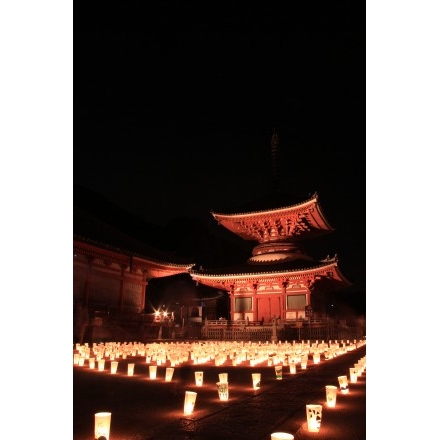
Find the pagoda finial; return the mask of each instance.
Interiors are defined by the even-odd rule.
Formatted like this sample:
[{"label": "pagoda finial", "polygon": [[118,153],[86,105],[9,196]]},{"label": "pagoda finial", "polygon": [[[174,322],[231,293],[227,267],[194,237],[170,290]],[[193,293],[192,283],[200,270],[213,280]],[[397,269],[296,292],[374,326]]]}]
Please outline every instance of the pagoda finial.
[{"label": "pagoda finial", "polygon": [[279,180],[279,151],[278,146],[279,148],[279,137],[276,131],[275,127],[272,135],[271,142],[271,155],[272,163],[271,161],[272,167],[272,184],[275,191],[279,190],[280,183]]}]

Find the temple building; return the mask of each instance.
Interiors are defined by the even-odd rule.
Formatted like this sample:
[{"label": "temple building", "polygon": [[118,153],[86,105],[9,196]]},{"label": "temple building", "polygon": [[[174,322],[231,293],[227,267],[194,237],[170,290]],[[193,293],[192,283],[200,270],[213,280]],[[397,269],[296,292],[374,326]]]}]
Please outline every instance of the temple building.
[{"label": "temple building", "polygon": [[251,240],[257,243],[250,257],[243,264],[211,270],[207,269],[191,269],[190,274],[196,282],[215,288],[227,291],[230,299],[230,319],[267,322],[277,318],[284,320],[295,320],[307,317],[314,313],[321,314],[325,313],[321,304],[314,300],[313,293],[318,289],[322,292],[339,289],[351,285],[339,269],[336,255],[319,260],[314,260],[303,251],[304,241],[334,231],[323,214],[316,193],[308,199],[289,204],[285,202],[289,197],[277,191],[253,203],[254,210],[244,206],[241,211],[229,212],[211,212],[215,220],[222,226],[245,240]]},{"label": "temple building", "polygon": [[136,254],[103,244],[95,243],[83,237],[76,237],[73,242],[74,262],[73,295],[74,302],[80,302],[86,306],[91,305],[96,309],[117,310],[120,314],[135,313],[140,313],[145,310],[146,290],[149,281],[154,278],[171,276],[183,273],[187,273],[192,265],[177,264],[172,262],[158,260],[148,256]]},{"label": "temple building", "polygon": [[[173,254],[148,244],[125,233],[119,228],[112,225],[115,216],[115,211],[107,211],[104,204],[99,214],[105,218],[100,219],[82,207],[74,205],[73,267],[73,304],[81,304],[92,311],[105,310],[116,315],[145,313],[148,285],[150,280],[186,274],[189,279],[188,271],[195,264],[177,257]],[[129,218],[127,227],[133,229],[135,224]],[[91,199],[91,205],[99,205],[99,200]],[[153,226],[152,231],[159,231],[159,227]]]},{"label": "temple building", "polygon": [[269,322],[275,319],[294,320],[326,315],[325,298],[331,291],[337,291],[351,284],[342,274],[338,266],[337,256],[328,256],[320,260],[313,259],[304,251],[304,246],[309,241],[334,230],[323,214],[316,191],[312,196],[301,198],[288,194],[283,190],[280,177],[279,154],[279,137],[275,130],[271,139],[271,169],[272,187],[267,195],[235,210],[210,211],[214,218],[219,224],[243,239],[256,242],[251,255],[243,264],[214,270],[190,270],[190,274],[195,281],[201,284],[228,291],[230,303],[230,320],[240,320]]},{"label": "temple building", "polygon": [[[289,194],[281,190],[278,161],[278,135],[274,133],[271,140],[272,185],[267,194],[258,199],[235,208],[212,210],[213,219],[222,227],[249,244],[251,255],[241,263],[223,266],[203,267],[203,261],[181,261],[173,252],[157,250],[156,243],[150,245],[123,232],[119,225],[127,225],[123,218],[116,227],[111,226],[114,215],[104,214],[98,209],[101,220],[74,206],[73,277],[73,304],[81,304],[95,313],[102,307],[115,316],[145,314],[151,293],[147,286],[157,279],[172,280],[173,285],[157,283],[160,298],[166,298],[168,305],[174,304],[177,321],[182,326],[188,322],[202,322],[224,318],[229,321],[268,325],[276,320],[289,321],[326,317],[326,297],[352,284],[341,273],[336,255],[315,259],[308,254],[308,242],[335,231],[324,214],[316,192],[305,197]],[[168,235],[160,232],[158,227],[152,227],[153,236],[160,238]],[[221,301],[224,312],[218,317],[216,309]],[[212,294],[205,297],[202,289],[208,289]],[[127,228],[133,230],[133,222]]]}]

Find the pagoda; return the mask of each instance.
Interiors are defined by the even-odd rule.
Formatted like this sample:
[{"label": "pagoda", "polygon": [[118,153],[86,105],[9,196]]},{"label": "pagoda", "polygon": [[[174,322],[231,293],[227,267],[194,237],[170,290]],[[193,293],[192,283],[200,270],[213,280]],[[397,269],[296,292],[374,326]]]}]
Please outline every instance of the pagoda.
[{"label": "pagoda", "polygon": [[242,239],[256,242],[251,255],[245,262],[234,266],[212,269],[194,267],[188,271],[195,282],[228,292],[230,304],[230,320],[258,321],[268,323],[275,319],[290,320],[302,319],[312,316],[314,312],[322,312],[314,299],[313,293],[340,289],[351,284],[341,273],[336,256],[315,260],[304,251],[304,245],[309,239],[333,232],[333,228],[325,217],[320,205],[317,192],[308,197],[298,199],[283,193],[278,189],[277,162],[278,135],[274,133],[271,141],[274,190],[265,197],[234,210],[211,211],[213,218],[221,225]]}]

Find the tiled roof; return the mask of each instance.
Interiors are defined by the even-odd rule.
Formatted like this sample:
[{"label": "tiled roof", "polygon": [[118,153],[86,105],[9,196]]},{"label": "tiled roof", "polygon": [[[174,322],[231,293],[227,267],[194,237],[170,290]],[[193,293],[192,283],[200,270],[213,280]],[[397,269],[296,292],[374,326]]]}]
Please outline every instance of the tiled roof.
[{"label": "tiled roof", "polygon": [[134,238],[79,208],[74,206],[73,237],[76,240],[117,252],[126,255],[130,255],[141,258],[160,263],[166,263],[172,265],[186,265],[194,263],[176,256],[172,253],[153,247]]},{"label": "tiled roof", "polygon": [[196,273],[202,275],[216,275],[220,276],[225,275],[248,274],[273,273],[291,271],[298,271],[319,268],[328,265],[328,262],[319,262],[307,259],[297,259],[283,262],[277,262],[254,264],[245,263],[221,268],[207,269],[201,268],[190,270],[190,273]]},{"label": "tiled roof", "polygon": [[294,206],[311,200],[317,193],[311,193],[303,197],[299,197],[286,192],[274,191],[266,194],[261,197],[235,207],[234,208],[212,209],[210,213],[221,214],[238,214],[258,212],[263,212],[267,210],[280,209]]}]

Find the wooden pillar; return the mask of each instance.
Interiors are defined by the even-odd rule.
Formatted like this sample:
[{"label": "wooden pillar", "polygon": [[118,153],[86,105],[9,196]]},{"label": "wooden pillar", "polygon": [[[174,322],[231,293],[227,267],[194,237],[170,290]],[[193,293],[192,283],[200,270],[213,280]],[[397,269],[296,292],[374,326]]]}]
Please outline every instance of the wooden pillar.
[{"label": "wooden pillar", "polygon": [[147,277],[148,271],[144,269],[143,271],[142,269],[142,284],[141,303],[141,311],[145,312],[146,294],[148,283]]},{"label": "wooden pillar", "polygon": [[258,302],[257,295],[258,283],[254,283],[253,286],[253,296],[252,303],[253,317],[253,321],[259,320],[258,313]]},{"label": "wooden pillar", "polygon": [[230,304],[230,318],[229,318],[232,322],[234,315],[235,311],[234,306],[234,298],[233,291],[229,291],[228,294],[229,294]]},{"label": "wooden pillar", "polygon": [[286,318],[287,291],[288,281],[284,281],[282,284],[282,306],[280,307],[281,311],[281,319],[285,320]]},{"label": "wooden pillar", "polygon": [[85,281],[84,288],[83,302],[85,306],[88,306],[89,302],[90,290],[90,283],[92,268],[92,263],[94,259],[95,258],[91,256],[87,256],[87,262],[86,277]]},{"label": "wooden pillar", "polygon": [[234,284],[231,284],[230,287],[229,291],[230,303],[230,319],[231,321],[234,320],[235,308],[235,299],[234,294],[235,288]]},{"label": "wooden pillar", "polygon": [[310,305],[311,307],[311,296],[314,282],[315,281],[310,279],[308,280],[307,281],[307,286],[306,301],[306,305]]},{"label": "wooden pillar", "polygon": [[122,315],[123,307],[123,302],[124,284],[125,272],[128,266],[127,264],[120,264],[121,270],[120,288],[119,305],[119,310]]}]

